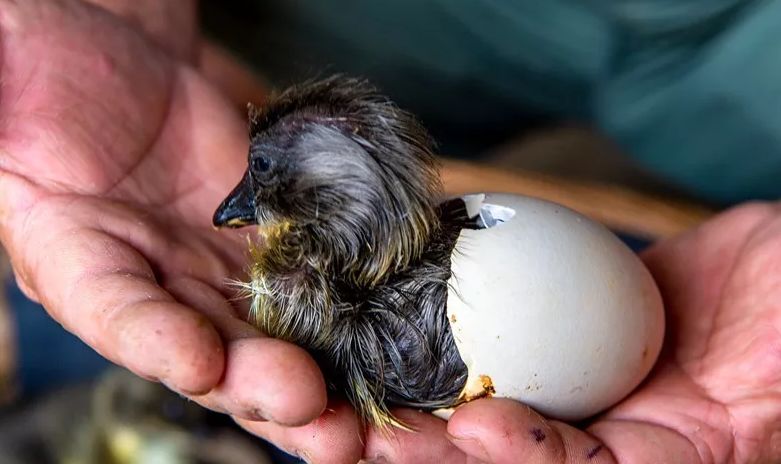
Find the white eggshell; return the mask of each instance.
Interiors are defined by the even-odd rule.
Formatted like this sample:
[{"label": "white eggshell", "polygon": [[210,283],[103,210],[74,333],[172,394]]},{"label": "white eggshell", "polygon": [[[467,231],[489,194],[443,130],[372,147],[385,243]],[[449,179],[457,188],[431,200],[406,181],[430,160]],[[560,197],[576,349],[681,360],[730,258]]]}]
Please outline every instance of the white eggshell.
[{"label": "white eggshell", "polygon": [[[618,402],[637,386],[649,372],[660,351],[664,329],[664,315],[661,297],[650,274],[637,256],[606,228],[567,208],[547,201],[509,194],[481,194],[464,197],[471,215],[481,213],[507,220],[487,229],[462,231],[452,258],[452,273],[447,308],[455,340],[469,373],[464,395],[468,398],[478,396],[492,387],[496,396],[519,400],[547,416],[564,420],[577,420],[591,416]],[[447,418],[448,410],[438,414]]]}]

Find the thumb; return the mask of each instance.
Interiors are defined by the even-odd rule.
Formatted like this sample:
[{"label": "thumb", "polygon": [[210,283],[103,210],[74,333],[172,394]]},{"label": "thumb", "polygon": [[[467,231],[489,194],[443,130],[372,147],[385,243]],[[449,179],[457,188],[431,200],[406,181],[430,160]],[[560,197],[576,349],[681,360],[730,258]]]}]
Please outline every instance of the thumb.
[{"label": "thumb", "polygon": [[449,421],[447,431],[452,442],[469,456],[484,462],[499,464],[523,462],[527,463],[568,464],[581,463],[598,464],[615,462],[611,452],[594,437],[562,422],[546,420],[527,406],[509,399],[491,398],[473,401],[458,408]]}]

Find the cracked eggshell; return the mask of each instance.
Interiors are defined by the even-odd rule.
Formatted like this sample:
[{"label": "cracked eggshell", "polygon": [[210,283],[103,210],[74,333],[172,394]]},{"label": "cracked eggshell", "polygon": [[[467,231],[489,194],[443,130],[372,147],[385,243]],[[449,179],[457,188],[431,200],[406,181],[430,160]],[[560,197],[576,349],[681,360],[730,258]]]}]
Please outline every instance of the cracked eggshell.
[{"label": "cracked eggshell", "polygon": [[[638,257],[608,229],[571,210],[548,201],[508,194],[480,194],[464,197],[470,216],[479,215],[487,217],[488,229],[462,231],[453,254],[447,310],[457,347],[468,369],[468,378],[462,398],[467,400],[486,395],[513,398],[530,406],[546,416],[564,420],[579,420],[593,415],[620,401],[642,381],[651,369],[660,351],[664,329],[664,315],[661,297],[652,277]],[[442,417],[448,417],[452,410],[437,412]],[[500,220],[492,227],[490,216]]]}]

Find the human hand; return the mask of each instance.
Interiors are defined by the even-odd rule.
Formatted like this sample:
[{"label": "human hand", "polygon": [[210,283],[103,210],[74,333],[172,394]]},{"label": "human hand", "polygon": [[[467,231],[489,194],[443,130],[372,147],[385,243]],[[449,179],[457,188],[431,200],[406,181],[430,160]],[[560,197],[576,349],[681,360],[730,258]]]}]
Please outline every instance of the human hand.
[{"label": "human hand", "polygon": [[[300,348],[264,337],[237,315],[224,280],[239,273],[246,245],[239,237],[211,229],[211,213],[245,170],[246,124],[162,37],[148,38],[146,29],[76,0],[0,0],[0,81],[0,239],[11,255],[20,288],[32,299],[42,302],[50,315],[106,357],[146,378],[156,379],[212,409],[232,414],[242,425],[287,450],[316,462],[353,463],[362,457],[363,443],[384,445],[383,437],[371,430],[366,437],[350,406],[337,402],[315,421],[300,427],[285,427],[307,423],[322,412],[326,399],[322,376],[312,360]],[[410,412],[399,414],[422,429],[413,437],[427,440],[422,450],[456,450],[444,437],[444,424],[430,416]]]},{"label": "human hand", "polygon": [[465,462],[516,463],[600,463],[768,463],[781,461],[781,208],[777,205],[754,205],[738,207],[679,237],[656,245],[643,255],[666,298],[667,332],[664,349],[654,370],[641,388],[582,430],[563,423],[545,419],[518,402],[496,399],[475,401],[460,408],[447,424],[447,432],[454,437],[453,442],[470,456]]},{"label": "human hand", "polygon": [[11,257],[20,286],[30,297],[43,303],[50,315],[106,357],[144,377],[157,380],[211,408],[245,418],[274,420],[275,426],[307,423],[322,412],[326,400],[323,379],[312,359],[298,347],[262,336],[244,321],[227,299],[232,296],[224,282],[240,273],[246,244],[240,236],[214,231],[209,223],[213,211],[244,170],[247,146],[246,123],[194,69],[157,46],[141,32],[108,12],[75,0],[0,0],[0,83],[0,236]]},{"label": "human hand", "polygon": [[81,0],[84,2],[93,4],[122,18],[124,22],[142,32],[164,51],[181,60],[194,63],[198,57],[199,40],[197,14],[198,4],[197,0]]},{"label": "human hand", "polygon": [[[781,461],[781,206],[766,204],[752,204],[736,208],[683,235],[657,244],[643,255],[664,296],[667,314],[667,330],[664,349],[650,377],[629,397],[581,429],[555,420],[547,420],[519,402],[502,399],[482,399],[461,406],[447,423],[429,415],[410,411],[397,412],[404,420],[420,429],[418,433],[398,432],[390,438],[368,430],[364,456],[396,463],[442,462],[535,463],[768,463]],[[307,449],[314,462],[325,459],[320,447],[309,444]],[[305,443],[302,437],[289,433],[279,437],[282,443]],[[315,424],[302,429],[312,434],[319,430]],[[264,423],[249,427],[263,431]],[[334,414],[348,415],[350,411],[338,411]]]},{"label": "human hand", "polygon": [[[0,32],[4,46],[0,108],[0,236],[11,253],[22,287],[57,319],[106,356],[148,378],[156,378],[212,408],[234,414],[245,427],[317,462],[353,462],[361,456],[385,455],[390,462],[465,462],[467,458],[445,435],[471,430],[488,453],[557,453],[567,444],[571,459],[582,457],[574,451],[596,451],[594,459],[653,460],[651,452],[703,454],[703,462],[728,460],[731,443],[738,460],[777,454],[779,437],[770,435],[778,420],[777,319],[772,318],[773,281],[773,238],[757,231],[780,226],[761,225],[771,213],[755,208],[730,214],[685,237],[658,246],[647,258],[668,300],[671,333],[661,363],[645,386],[586,430],[591,436],[554,421],[545,421],[516,403],[500,400],[479,401],[461,408],[448,425],[428,415],[403,410],[398,415],[421,430],[416,434],[399,433],[392,439],[361,429],[349,407],[339,402],[314,422],[298,428],[278,424],[305,424],[322,410],[326,396],[318,369],[299,348],[263,337],[241,320],[226,299],[225,277],[238,273],[245,244],[209,228],[210,213],[244,170],[245,122],[189,67],[156,50],[146,39],[107,15],[74,2],[15,2],[0,0]],[[519,428],[533,419],[551,433],[538,445],[528,440],[530,431]],[[457,446],[475,455],[474,442],[454,440]],[[704,349],[704,331],[720,342]],[[252,421],[262,415],[275,421]],[[745,309],[753,299],[765,301]],[[698,325],[713,320],[713,328]],[[504,444],[490,439],[505,436]],[[736,315],[745,318],[728,325]]]}]

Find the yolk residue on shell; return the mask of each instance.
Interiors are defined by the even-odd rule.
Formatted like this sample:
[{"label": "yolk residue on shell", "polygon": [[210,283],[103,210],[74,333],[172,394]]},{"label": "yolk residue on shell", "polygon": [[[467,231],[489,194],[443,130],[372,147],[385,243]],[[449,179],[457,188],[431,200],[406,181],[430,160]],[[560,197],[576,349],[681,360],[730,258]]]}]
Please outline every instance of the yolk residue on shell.
[{"label": "yolk residue on shell", "polygon": [[458,401],[459,404],[469,402],[478,399],[491,397],[495,395],[496,391],[490,376],[486,375],[479,375],[478,377],[481,387],[479,392],[471,393],[464,391]]}]

